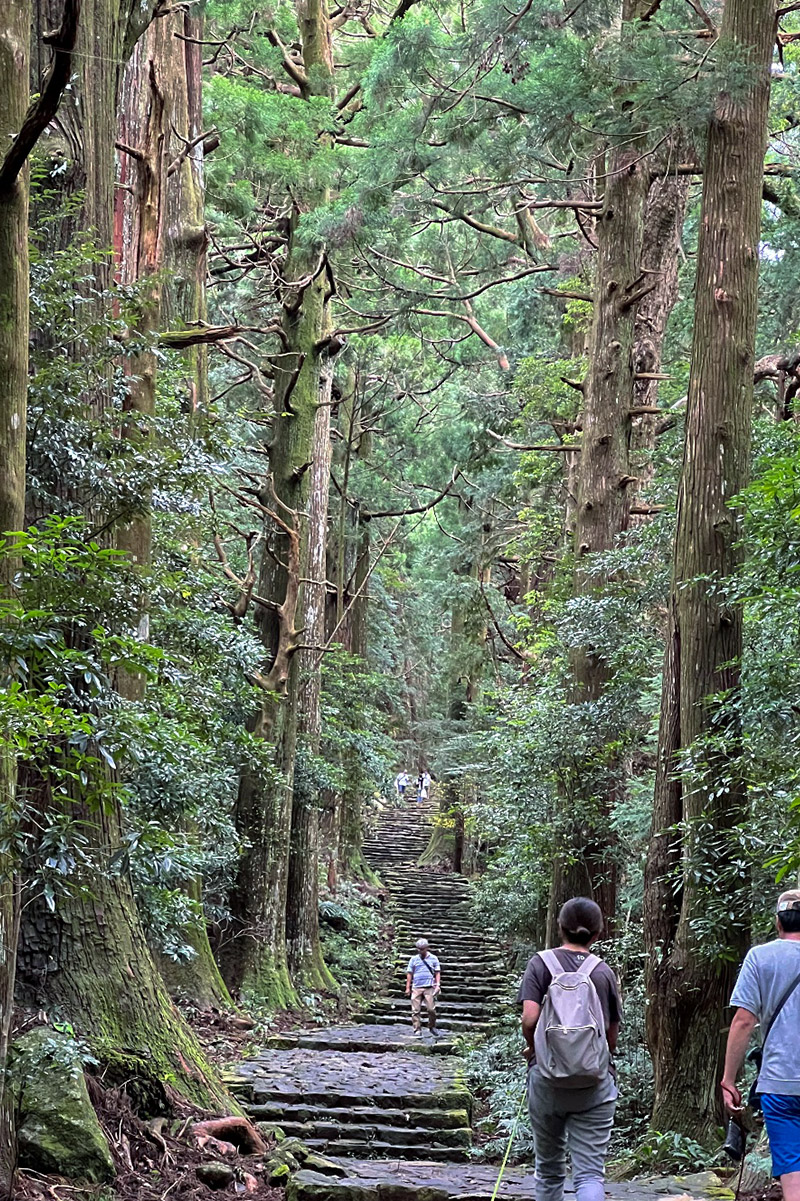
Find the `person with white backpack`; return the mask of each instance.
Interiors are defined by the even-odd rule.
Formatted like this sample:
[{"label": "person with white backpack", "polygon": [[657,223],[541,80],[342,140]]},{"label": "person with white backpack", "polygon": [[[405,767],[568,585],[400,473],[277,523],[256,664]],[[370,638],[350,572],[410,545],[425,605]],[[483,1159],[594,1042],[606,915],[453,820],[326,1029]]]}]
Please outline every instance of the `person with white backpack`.
[{"label": "person with white backpack", "polygon": [[566,1178],[566,1157],[569,1149],[576,1201],[604,1201],[605,1164],[618,1095],[612,1060],[620,1026],[621,1008],[616,978],[610,967],[590,950],[603,931],[603,916],[597,903],[582,897],[569,900],[560,911],[558,920],[562,943],[559,949],[540,952],[529,960],[519,991],[528,1072],[528,1103],[535,1144],[535,1201],[563,1201]]}]

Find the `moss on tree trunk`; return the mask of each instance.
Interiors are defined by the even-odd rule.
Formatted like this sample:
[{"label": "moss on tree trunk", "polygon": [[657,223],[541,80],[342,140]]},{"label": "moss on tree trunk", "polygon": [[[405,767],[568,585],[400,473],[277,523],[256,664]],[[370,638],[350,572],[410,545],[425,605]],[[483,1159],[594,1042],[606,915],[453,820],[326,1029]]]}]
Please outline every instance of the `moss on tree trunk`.
[{"label": "moss on tree trunk", "polygon": [[[0,534],[23,529],[25,493],[26,418],[28,375],[28,175],[24,169],[7,188],[0,188]],[[15,1160],[12,1104],[6,1085],[6,1064],[12,1015],[19,914],[19,899],[15,857],[10,853],[0,853],[0,1195],[10,1195]],[[30,0],[8,0],[0,13],[0,163],[22,124],[28,102],[28,52],[31,18]],[[11,748],[0,729],[0,837],[13,845],[16,822],[17,763]],[[6,594],[15,569],[14,557],[7,554],[0,559],[0,597]],[[8,664],[0,662],[0,685],[5,682]]]},{"label": "moss on tree trunk", "polygon": [[108,861],[121,842],[119,809],[113,804],[102,814],[75,808],[95,864],[90,872],[75,875],[70,893],[59,897],[53,912],[36,893],[25,904],[17,974],[17,992],[21,1003],[42,1008],[70,1023],[87,1042],[112,1080],[133,1080],[128,1091],[139,1092],[145,1106],[158,1106],[174,1094],[209,1109],[230,1112],[236,1108],[193,1035],[170,999],[145,941],[128,876],[114,872]]},{"label": "moss on tree trunk", "polygon": [[[716,1086],[723,1047],[722,1013],[728,1002],[733,973],[747,937],[749,882],[735,865],[740,856],[735,827],[747,818],[746,785],[736,758],[742,738],[737,703],[742,645],[742,609],[727,604],[722,587],[740,563],[739,517],[731,502],[747,482],[749,471],[763,169],[776,19],[774,0],[726,0],[720,40],[736,61],[748,62],[750,85],[733,96],[721,92],[708,130],[698,252],[695,313],[683,467],[679,486],[652,835],[646,871],[645,928],[649,956],[647,1026],[655,1077],[654,1128],[698,1136],[712,1133],[720,1116]],[[708,946],[707,916],[720,892],[725,894],[724,916],[714,934],[725,946]],[[735,698],[720,715],[709,698],[721,694]],[[691,773],[684,768],[690,748],[694,761]],[[713,730],[713,745],[702,745]]]}]

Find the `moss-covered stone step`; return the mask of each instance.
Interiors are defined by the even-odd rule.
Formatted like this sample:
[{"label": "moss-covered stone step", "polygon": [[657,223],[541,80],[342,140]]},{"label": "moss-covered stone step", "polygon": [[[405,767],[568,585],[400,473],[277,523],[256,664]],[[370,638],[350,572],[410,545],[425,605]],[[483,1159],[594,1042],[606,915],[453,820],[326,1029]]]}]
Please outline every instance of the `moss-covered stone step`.
[{"label": "moss-covered stone step", "polygon": [[461,1078],[461,1062],[453,1056],[424,1056],[408,1052],[386,1052],[310,1051],[299,1048],[265,1051],[257,1058],[240,1065],[227,1079],[237,1097],[253,1105],[281,1099],[290,1103],[320,1103],[342,1105],[370,1103],[393,1108],[470,1108],[470,1095]]},{"label": "moss-covered stone step", "polygon": [[[466,1019],[475,1018],[479,1019],[491,1011],[492,1006],[488,999],[477,1001],[448,1000],[438,996],[436,1003],[438,1012],[443,1016],[463,1017]],[[404,996],[395,998],[382,998],[372,1003],[371,1008],[378,1013],[395,1013],[400,1012],[407,1013],[409,1008],[409,999]],[[454,989],[450,995],[457,995]]]},{"label": "moss-covered stone step", "polygon": [[[369,1145],[369,1155],[379,1159],[387,1159],[394,1162],[407,1161],[436,1161],[455,1164],[465,1162],[469,1154],[467,1149],[446,1147],[434,1144],[415,1146],[384,1143],[377,1140]],[[356,1140],[343,1140],[336,1144],[335,1158],[344,1157],[362,1157],[365,1153],[365,1144]],[[326,1140],[308,1140],[307,1145],[317,1153],[328,1156]]]},{"label": "moss-covered stone step", "polygon": [[332,1119],[340,1122],[344,1120],[357,1125],[374,1123],[403,1127],[424,1126],[430,1130],[469,1128],[469,1113],[467,1109],[440,1109],[381,1108],[370,1106],[351,1106],[344,1110],[322,1105],[297,1104],[291,1105],[281,1101],[250,1107],[250,1113],[255,1121],[283,1129],[287,1133],[285,1123],[311,1123],[321,1120]]},{"label": "moss-covered stone step", "polygon": [[[442,1034],[465,1032],[473,1032],[478,1033],[487,1032],[495,1027],[496,1023],[489,1020],[452,1018],[445,1018],[437,1021],[437,1030]],[[410,1010],[405,1015],[401,1012],[394,1013],[378,1014],[372,1011],[359,1015],[359,1020],[369,1024],[377,1022],[388,1025],[410,1025]]]},{"label": "moss-covered stone step", "polygon": [[[445,996],[465,1001],[478,1002],[486,1001],[504,1003],[510,999],[511,991],[506,980],[502,989],[498,986],[487,987],[481,984],[463,981],[456,983],[445,984],[444,992]],[[405,973],[388,984],[384,993],[384,997],[405,997]]]},{"label": "moss-covered stone step", "polygon": [[[454,1045],[451,1040],[444,1038],[436,1041],[422,1040],[414,1037],[411,1029],[376,1023],[331,1027],[272,1036],[266,1042],[266,1049],[285,1049],[298,1048],[314,1050],[346,1050],[352,1052],[372,1051],[377,1052],[394,1052],[403,1051],[426,1054],[452,1054]],[[409,1005],[408,1000],[404,998],[407,1013]]]},{"label": "moss-covered stone step", "polygon": [[[344,1159],[334,1158],[333,1162],[340,1164],[346,1175],[327,1177],[305,1170],[298,1172],[290,1183],[287,1192],[287,1201],[490,1201],[497,1178],[499,1167],[470,1164],[451,1164],[443,1162],[414,1162]],[[706,1172],[686,1177],[649,1178],[620,1183],[606,1183],[606,1201],[662,1201],[669,1197],[693,1198],[697,1201],[710,1201],[723,1195],[722,1182],[712,1173]],[[533,1194],[533,1174],[524,1168],[505,1168],[500,1193],[504,1201],[529,1201]],[[566,1191],[567,1197],[575,1197],[569,1182]]]},{"label": "moss-covered stone step", "polygon": [[[347,1110],[341,1120],[328,1117],[313,1122],[303,1123],[282,1120],[273,1124],[275,1128],[281,1130],[290,1137],[300,1138],[307,1146],[318,1146],[324,1142],[324,1153],[338,1154],[337,1145],[345,1143],[351,1148],[356,1142],[361,1146],[355,1154],[370,1155],[375,1143],[395,1146],[412,1147],[430,1151],[434,1148],[465,1149],[471,1145],[471,1132],[469,1127],[455,1128],[437,1128],[418,1126],[398,1126],[379,1123],[353,1123],[344,1119],[350,1115]],[[270,1124],[262,1121],[260,1125],[265,1132],[270,1133]]]},{"label": "moss-covered stone step", "polygon": [[[450,1165],[442,1162],[384,1163],[374,1160],[341,1160],[346,1175],[328,1178],[303,1169],[295,1175],[287,1190],[287,1201],[384,1201],[451,1201],[489,1201],[497,1175],[497,1169],[470,1165]],[[533,1194],[533,1182],[530,1176],[520,1169],[506,1169],[503,1180],[503,1197],[528,1201]]]}]

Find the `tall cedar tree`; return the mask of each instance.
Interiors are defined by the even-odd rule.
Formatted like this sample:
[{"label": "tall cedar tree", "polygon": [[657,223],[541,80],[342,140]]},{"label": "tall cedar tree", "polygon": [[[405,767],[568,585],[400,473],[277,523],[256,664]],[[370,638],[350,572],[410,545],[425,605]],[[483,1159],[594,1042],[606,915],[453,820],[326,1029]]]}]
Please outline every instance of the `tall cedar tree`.
[{"label": "tall cedar tree", "polygon": [[[114,239],[120,281],[140,285],[142,310],[137,334],[149,340],[142,352],[127,363],[129,379],[125,408],[129,416],[122,432],[134,445],[149,438],[148,420],[156,411],[157,356],[151,339],[166,324],[180,328],[206,318],[206,232],[204,218],[202,103],[202,12],[178,10],[153,21],[134,48],[123,79],[119,117],[120,183],[115,200]],[[195,955],[181,963],[163,956],[160,967],[170,990],[200,1008],[230,1006],[231,1001],[212,953],[204,922],[183,932]],[[207,390],[207,348],[201,344],[181,350],[180,382],[183,408],[190,414],[205,407]],[[141,510],[129,517],[118,530],[117,545],[142,567],[149,565],[153,553],[149,495],[141,497]],[[144,676],[122,672],[118,681],[119,692],[132,699],[143,698]],[[186,880],[187,893],[200,909],[202,880]],[[141,619],[141,636],[148,638],[149,618],[145,609]]]},{"label": "tall cedar tree", "polygon": [[[6,179],[0,165],[0,535],[24,528],[26,415],[28,364],[28,178],[24,170]],[[19,913],[17,880],[11,855],[0,854],[0,1195],[9,1196],[14,1165],[13,1108],[5,1083],[6,1060],[12,1015]],[[29,0],[10,0],[0,15],[0,147],[5,150],[22,127],[28,101],[28,49],[31,15]],[[11,833],[15,819],[17,775],[16,760],[0,730],[0,834],[4,839]],[[7,555],[0,560],[0,596],[6,595],[14,572],[14,561]],[[5,678],[7,665],[2,663],[0,670]]]},{"label": "tall cedar tree", "polygon": [[[76,879],[74,888],[51,913],[41,896],[26,905],[17,966],[17,992],[24,1003],[63,1011],[113,1073],[125,1078],[136,1077],[145,1094],[161,1098],[166,1088],[206,1105],[229,1108],[229,1099],[195,1039],[170,1000],[148,948],[127,874],[110,872],[107,859],[122,843],[122,816],[117,802],[100,808],[76,794],[69,815],[80,822],[96,864],[90,879]],[[83,7],[76,50],[78,72],[75,84],[78,101],[64,108],[61,119],[72,151],[67,186],[81,193],[81,211],[66,218],[58,235],[65,244],[75,229],[94,228],[101,244],[111,246],[115,168],[116,121],[123,69],[137,41],[153,17],[154,3],[141,4],[131,0],[88,0]],[[35,810],[45,813],[60,803],[32,772],[29,797],[32,834],[42,823]],[[47,0],[39,0],[37,27],[51,27]],[[97,284],[100,289],[107,283],[107,268],[99,267]],[[96,408],[108,402],[102,391],[94,400]],[[97,58],[105,62],[107,70],[97,71]]]},{"label": "tall cedar tree", "polygon": [[[263,682],[263,699],[252,729],[256,736],[274,744],[277,778],[267,779],[256,765],[244,768],[236,808],[237,828],[248,846],[241,859],[231,899],[232,933],[222,950],[223,971],[232,990],[248,989],[272,1005],[286,1005],[294,999],[287,955],[288,935],[293,977],[308,987],[329,987],[333,983],[320,955],[317,907],[316,807],[305,792],[293,798],[301,697],[299,647],[304,615],[311,560],[318,561],[313,538],[323,538],[322,569],[327,522],[311,522],[309,510],[313,490],[315,507],[322,504],[320,454],[330,463],[330,451],[321,444],[329,439],[330,405],[328,378],[331,286],[326,248],[315,241],[309,244],[300,228],[301,217],[328,201],[327,187],[310,172],[302,196],[295,196],[287,225],[287,248],[281,302],[281,353],[275,358],[274,419],[269,449],[270,478],[259,499],[267,528],[267,543],[261,561],[259,595],[268,602],[259,608],[259,627],[271,664]],[[297,10],[303,65],[290,68],[303,100],[334,96],[332,29],[325,5],[317,0],[301,0]],[[302,717],[303,727],[316,742],[318,685],[307,679],[301,695],[312,708]],[[306,673],[318,674],[319,667],[305,660]]]},{"label": "tall cedar tree", "polygon": [[[599,158],[598,170],[604,182],[603,203],[596,226],[597,247],[588,373],[584,383],[583,430],[577,475],[574,596],[598,595],[605,583],[586,557],[612,548],[629,525],[631,485],[636,481],[630,472],[629,457],[635,390],[636,309],[643,288],[642,241],[651,167],[643,137],[632,127],[630,138]],[[597,901],[611,926],[616,911],[617,867],[609,817],[618,798],[612,783],[608,795],[591,798],[589,812],[567,822],[567,844],[555,860],[548,928],[551,942],[555,937],[555,919],[561,904],[572,895],[589,895]],[[572,699],[575,704],[598,702],[612,675],[607,661],[590,646],[578,646],[571,653]],[[622,39],[633,38],[650,4],[641,0],[625,0],[622,10]]]},{"label": "tall cedar tree", "polygon": [[[726,706],[723,726],[715,725],[714,696],[738,691],[742,648],[742,612],[725,601],[724,585],[741,562],[740,523],[731,502],[747,482],[749,471],[763,166],[767,139],[771,65],[777,22],[775,0],[726,0],[720,40],[735,61],[747,64],[749,85],[733,93],[721,90],[708,131],[699,242],[694,325],[683,466],[679,488],[652,835],[646,871],[645,930],[649,955],[647,1026],[655,1073],[654,1128],[696,1135],[711,1133],[718,1118],[717,1082],[722,1048],[722,1013],[728,1001],[733,971],[747,934],[747,881],[736,877],[733,863],[738,826],[747,819],[746,785],[736,761],[741,735],[738,705]],[[700,916],[718,912],[723,927],[702,935],[695,926]],[[726,895],[724,904],[713,906],[717,893]]]}]

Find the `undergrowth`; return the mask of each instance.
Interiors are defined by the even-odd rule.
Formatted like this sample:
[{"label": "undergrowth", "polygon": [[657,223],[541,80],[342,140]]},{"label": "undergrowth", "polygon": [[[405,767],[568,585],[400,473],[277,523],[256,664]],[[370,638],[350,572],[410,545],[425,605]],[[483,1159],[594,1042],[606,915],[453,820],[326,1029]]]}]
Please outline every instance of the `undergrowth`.
[{"label": "undergrowth", "polygon": [[381,896],[368,886],[346,881],[339,884],[335,895],[321,901],[319,909],[322,950],[325,960],[341,988],[348,990],[350,1004],[366,999],[377,991],[393,961],[393,943],[388,933],[388,926]]}]

